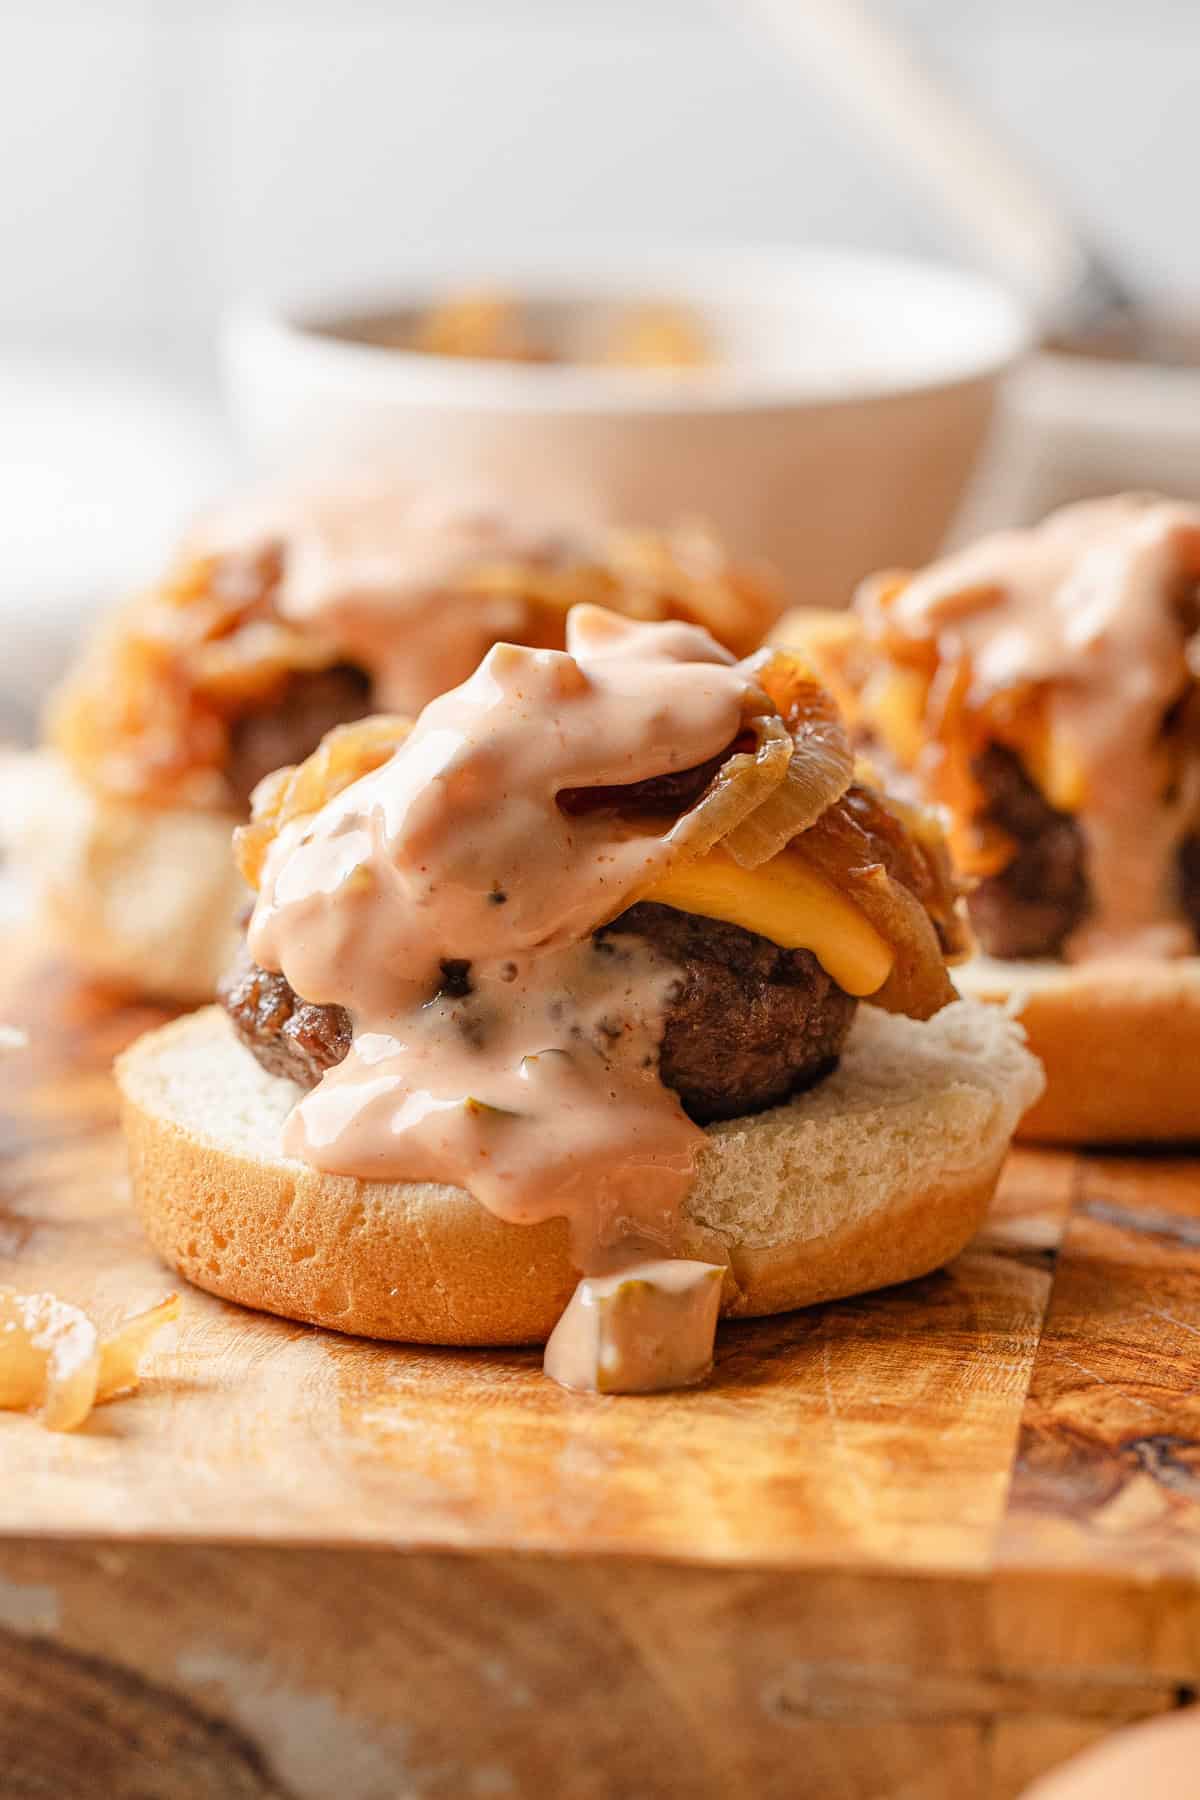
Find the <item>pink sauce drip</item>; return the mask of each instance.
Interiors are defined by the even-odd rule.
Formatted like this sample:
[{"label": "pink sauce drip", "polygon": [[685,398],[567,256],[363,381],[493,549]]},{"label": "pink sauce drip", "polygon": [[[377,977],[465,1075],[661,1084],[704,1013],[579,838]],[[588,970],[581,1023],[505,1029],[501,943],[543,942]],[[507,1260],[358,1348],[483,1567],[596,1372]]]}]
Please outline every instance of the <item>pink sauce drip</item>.
[{"label": "pink sauce drip", "polygon": [[[738,733],[750,680],[703,630],[682,624],[641,625],[590,607],[571,614],[566,653],[496,646],[469,682],[428,706],[397,755],[276,840],[248,935],[252,955],[311,1001],[348,1006],[355,1026],[352,1053],[297,1106],[286,1126],[286,1149],[327,1170],[373,1178],[443,1181],[463,1186],[500,1217],[520,1223],[565,1216],[585,1271],[650,1245],[669,1255],[701,1134],[657,1077],[657,1052],[677,971],[640,940],[617,937],[598,949],[590,935],[669,859],[667,838],[620,825],[610,813],[566,815],[556,801],[561,789],[622,785],[700,764],[725,748]],[[470,963],[471,993],[455,1000],[446,991],[445,962]]]},{"label": "pink sauce drip", "polygon": [[1132,496],[1065,508],[1034,530],[1002,532],[936,564],[904,587],[889,616],[910,637],[936,638],[944,664],[970,660],[973,703],[1031,682],[1048,685],[1050,732],[1071,754],[1083,775],[1084,797],[1077,814],[1086,842],[1094,910],[1067,945],[1072,961],[1114,954],[1182,955],[1192,950],[1192,934],[1181,917],[1173,886],[1178,845],[1200,816],[1200,764],[1194,758],[1177,794],[1169,798],[1161,741],[1164,715],[1197,678],[1176,607],[1188,579],[1200,583],[1200,508]]},{"label": "pink sauce drip", "polygon": [[623,785],[700,764],[727,747],[738,731],[750,679],[701,628],[680,624],[646,625],[583,606],[572,611],[565,653],[495,645],[470,681],[427,706],[398,755],[336,796],[318,815],[282,833],[268,857],[248,941],[258,963],[284,972],[294,988],[311,1002],[342,1004],[365,1020],[391,1016],[434,991],[443,958],[486,962],[573,944],[620,911],[627,894],[650,883],[673,853],[668,836],[623,826],[603,811],[568,816],[557,804],[562,789]]},{"label": "pink sauce drip", "polygon": [[651,1246],[669,1256],[701,1134],[657,1076],[663,1009],[678,981],[678,970],[638,938],[617,936],[515,961],[472,967],[473,993],[463,998],[440,997],[409,1009],[401,1022],[358,1033],[348,1057],[296,1106],[285,1126],[284,1150],[329,1171],[376,1179],[444,1182],[464,1187],[501,1220],[524,1225],[566,1215],[581,1265],[594,1270],[613,1254]]},{"label": "pink sauce drip", "polygon": [[376,710],[415,714],[432,698],[466,679],[492,643],[523,635],[527,611],[519,596],[466,592],[455,584],[482,564],[544,558],[567,531],[587,534],[597,523],[590,510],[564,497],[553,532],[543,522],[549,514],[500,503],[487,492],[450,494],[364,475],[355,483],[259,496],[200,525],[191,542],[199,553],[251,552],[276,542],[283,548],[283,568],[275,603],[281,617],[330,642],[371,676]]}]

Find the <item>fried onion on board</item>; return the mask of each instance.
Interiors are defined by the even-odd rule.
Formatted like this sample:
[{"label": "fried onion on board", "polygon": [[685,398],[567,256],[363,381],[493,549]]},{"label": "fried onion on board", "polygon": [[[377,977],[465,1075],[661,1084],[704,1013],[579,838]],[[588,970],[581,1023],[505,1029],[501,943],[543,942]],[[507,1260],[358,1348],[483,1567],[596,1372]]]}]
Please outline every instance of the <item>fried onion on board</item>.
[{"label": "fried onion on board", "polygon": [[35,1410],[46,1429],[62,1432],[74,1430],[85,1421],[94,1406],[137,1389],[139,1362],[153,1335],[179,1315],[179,1296],[171,1294],[151,1308],[125,1320],[110,1337],[102,1338],[94,1322],[82,1309],[49,1293],[24,1294],[0,1285],[0,1409]]}]

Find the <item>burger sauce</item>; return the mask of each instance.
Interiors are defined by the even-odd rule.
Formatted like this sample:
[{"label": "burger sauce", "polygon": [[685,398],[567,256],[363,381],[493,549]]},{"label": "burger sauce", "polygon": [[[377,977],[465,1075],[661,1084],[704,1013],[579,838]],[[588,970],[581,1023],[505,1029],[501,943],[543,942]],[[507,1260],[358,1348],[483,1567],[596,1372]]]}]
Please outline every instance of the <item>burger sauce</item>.
[{"label": "burger sauce", "polygon": [[1049,736],[1080,773],[1082,798],[1075,812],[1085,840],[1093,909],[1066,946],[1073,961],[1118,954],[1167,956],[1189,954],[1193,942],[1170,887],[1179,843],[1200,815],[1200,758],[1173,783],[1161,742],[1165,716],[1200,674],[1188,661],[1187,635],[1179,611],[1187,586],[1200,587],[1200,508],[1132,495],[1065,508],[1036,529],[998,533],[938,563],[906,584],[890,609],[889,622],[910,638],[936,639],[941,663],[969,666],[971,706],[1026,686],[1045,687]]},{"label": "burger sauce", "polygon": [[[203,522],[191,539],[196,554],[237,556],[277,543],[283,552],[274,605],[282,618],[337,646],[340,655],[369,673],[377,710],[415,714],[432,698],[468,678],[492,643],[528,633],[530,608],[523,593],[465,587],[463,579],[485,566],[545,559],[560,536],[507,505],[503,510],[490,495],[406,488],[366,475],[337,489],[263,495]],[[564,498],[559,515],[575,531],[595,529],[589,510]]]},{"label": "burger sauce", "polygon": [[467,683],[428,706],[395,758],[281,833],[269,853],[248,939],[252,955],[314,1003],[347,1006],[355,1028],[350,1054],[296,1105],[285,1126],[284,1150],[326,1171],[371,1179],[445,1182],[464,1187],[500,1219],[519,1224],[565,1217],[584,1282],[554,1336],[547,1367],[565,1385],[627,1391],[699,1378],[711,1359],[721,1270],[672,1260],[701,1133],[658,1077],[658,1049],[679,970],[638,936],[590,935],[668,867],[673,834],[623,822],[610,811],[564,813],[556,797],[565,788],[618,787],[706,762],[736,738],[752,683],[704,631],[684,624],[637,624],[589,607],[572,613],[566,653],[496,645]]}]

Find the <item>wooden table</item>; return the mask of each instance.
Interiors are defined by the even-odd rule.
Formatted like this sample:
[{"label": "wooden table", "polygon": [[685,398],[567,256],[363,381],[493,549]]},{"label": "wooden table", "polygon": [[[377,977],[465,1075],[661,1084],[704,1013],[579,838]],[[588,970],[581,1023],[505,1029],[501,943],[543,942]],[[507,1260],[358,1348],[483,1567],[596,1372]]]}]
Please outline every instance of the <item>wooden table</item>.
[{"label": "wooden table", "polygon": [[[950,1270],[904,1289],[725,1331],[712,1384],[700,1392],[638,1400],[573,1398],[541,1379],[537,1354],[409,1351],[365,1344],[248,1313],[188,1290],[176,1343],[161,1348],[140,1396],[103,1408],[77,1437],[55,1438],[27,1418],[0,1414],[0,1790],[5,1800],[202,1800],[510,1796],[1005,1800],[1038,1772],[1115,1726],[1180,1704],[1200,1670],[1200,1187],[1192,1163],[1028,1153],[1014,1157],[989,1229]],[[107,1067],[113,1051],[157,1015],[88,988],[11,942],[0,1015],[33,1031],[32,1053],[1,1064],[0,1281],[54,1288],[111,1319],[172,1285],[142,1246],[128,1203]]]}]

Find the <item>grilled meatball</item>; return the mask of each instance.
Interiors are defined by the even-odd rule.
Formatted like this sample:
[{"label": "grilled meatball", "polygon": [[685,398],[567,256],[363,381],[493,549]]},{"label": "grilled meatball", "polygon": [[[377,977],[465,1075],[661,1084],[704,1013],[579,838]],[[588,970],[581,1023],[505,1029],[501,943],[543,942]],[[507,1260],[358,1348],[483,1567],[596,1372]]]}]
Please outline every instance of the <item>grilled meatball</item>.
[{"label": "grilled meatball", "polygon": [[806,950],[787,950],[741,927],[649,902],[635,904],[598,935],[633,932],[679,966],[683,976],[668,1009],[660,1056],[661,1079],[678,1093],[688,1115],[700,1123],[760,1111],[817,1082],[834,1068],[854,1018],[856,1003]]},{"label": "grilled meatball", "polygon": [[303,761],[334,726],[358,719],[370,712],[370,680],[360,669],[346,663],[326,669],[293,673],[278,703],[269,711],[247,715],[231,726],[230,751],[226,772],[232,805],[246,811],[253,788],[267,775],[284,766]]},{"label": "grilled meatball", "polygon": [[[634,905],[597,935],[598,948],[614,933],[636,933],[680,967],[680,982],[670,1004],[659,1058],[663,1082],[677,1091],[689,1116],[701,1123],[761,1110],[818,1081],[836,1065],[857,1005],[806,951],[788,951],[736,926],[646,902]],[[352,1039],[349,1015],[339,1006],[318,1006],[300,1000],[282,975],[268,973],[247,960],[222,985],[220,998],[241,1037],[265,1069],[309,1087],[347,1054]],[[457,997],[470,992],[466,964],[443,964],[443,991]]]},{"label": "grilled meatball", "polygon": [[1016,854],[1000,872],[983,880],[968,898],[971,922],[982,947],[993,956],[1006,959],[1060,956],[1066,940],[1087,915],[1090,903],[1083,834],[1076,820],[1052,807],[1032,782],[1014,751],[994,743],[975,759],[972,770],[988,797],[987,817],[1015,841]]}]

